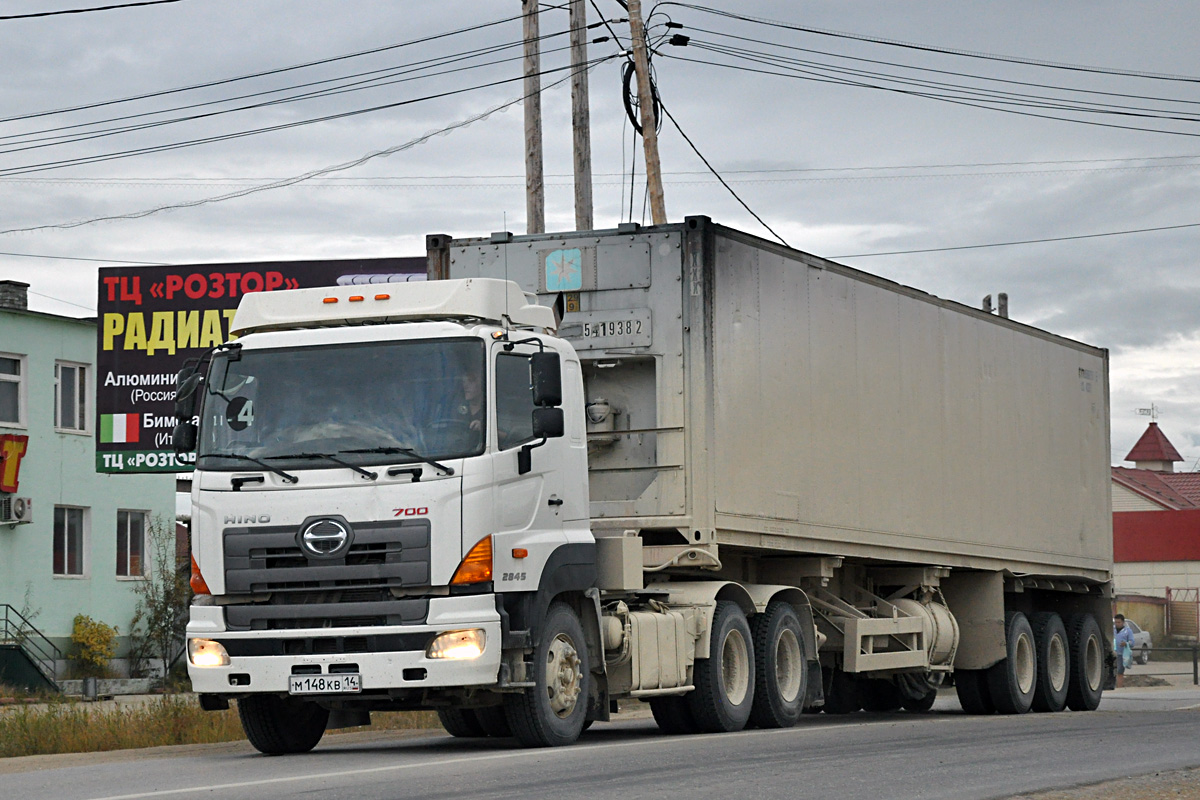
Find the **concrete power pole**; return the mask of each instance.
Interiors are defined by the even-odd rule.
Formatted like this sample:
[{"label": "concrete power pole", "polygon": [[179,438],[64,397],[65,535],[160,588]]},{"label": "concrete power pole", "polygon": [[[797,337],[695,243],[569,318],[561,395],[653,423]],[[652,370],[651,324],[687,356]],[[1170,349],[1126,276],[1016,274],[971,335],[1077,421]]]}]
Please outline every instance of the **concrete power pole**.
[{"label": "concrete power pole", "polygon": [[666,224],[667,220],[661,176],[657,139],[655,112],[650,78],[644,26],[641,11],[640,0],[628,0],[628,13],[632,36],[633,58],[637,81],[642,132],[652,221],[654,225]]},{"label": "concrete power pole", "polygon": [[590,115],[588,95],[586,0],[570,0],[569,18],[572,72],[572,110],[576,230],[590,230],[594,228],[593,221],[592,176],[590,138]]},{"label": "concrete power pole", "polygon": [[545,229],[544,214],[543,151],[542,146],[540,81],[539,23],[538,18],[539,10],[537,0],[522,0],[524,45],[524,113],[527,204],[527,234],[543,233]]}]

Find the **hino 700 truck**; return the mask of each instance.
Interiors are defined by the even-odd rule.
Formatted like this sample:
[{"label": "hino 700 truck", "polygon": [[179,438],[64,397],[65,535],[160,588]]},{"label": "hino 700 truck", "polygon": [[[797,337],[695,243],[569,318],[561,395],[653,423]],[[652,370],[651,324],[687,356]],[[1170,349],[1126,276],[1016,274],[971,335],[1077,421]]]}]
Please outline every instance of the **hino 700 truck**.
[{"label": "hino 700 truck", "polygon": [[804,712],[925,711],[950,678],[967,713],[1096,709],[1110,667],[1111,536],[1107,352],[690,216],[679,224],[528,236],[428,237],[429,281],[248,294],[231,325],[237,337],[179,375],[176,446],[197,453],[192,495],[193,600],[187,634],[189,674],[206,710],[236,704],[249,741],[264,753],[309,751],[329,728],[367,723],[371,712],[431,708],[455,737],[512,736],[527,746],[569,745],[590,724],[642,700],[664,732],[716,732],[801,725]]}]

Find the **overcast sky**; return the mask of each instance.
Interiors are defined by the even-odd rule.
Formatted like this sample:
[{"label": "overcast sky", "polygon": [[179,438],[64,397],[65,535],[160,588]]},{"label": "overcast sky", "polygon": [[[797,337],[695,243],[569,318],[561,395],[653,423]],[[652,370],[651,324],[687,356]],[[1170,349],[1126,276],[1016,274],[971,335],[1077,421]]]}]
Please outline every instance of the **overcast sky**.
[{"label": "overcast sky", "polygon": [[[519,20],[429,40],[445,33],[518,15],[520,0],[439,3],[360,0],[184,0],[121,10],[0,20],[0,277],[30,282],[33,309],[81,317],[95,307],[95,270],[104,262],[174,263],[422,255],[425,234],[479,235],[502,229],[525,232],[522,114],[520,104],[355,167],[249,196],[123,220],[44,228],[200,200],[303,175],[405,145],[520,98]],[[1175,2],[810,2],[709,0],[706,5],[827,34],[735,19],[664,3],[650,22],[657,37],[670,17],[693,42],[685,48],[663,44],[654,64],[662,101],[694,143],[748,205],[793,247],[828,257],[1065,237],[1200,224],[1200,48],[1200,5]],[[1111,350],[1112,463],[1119,463],[1149,421],[1135,409],[1158,406],[1161,426],[1193,468],[1200,457],[1200,227],[1034,244],[836,260],[971,306],[987,294],[1009,293],[1012,318]],[[643,164],[622,109],[620,77],[629,27],[613,22],[624,44],[593,43],[590,83],[597,228],[611,227],[630,217],[629,159],[638,151],[632,217],[643,221]],[[770,235],[716,182],[669,122],[660,138],[668,217],[700,214],[759,235]],[[548,231],[573,229],[569,87],[544,91]],[[245,132],[388,105],[381,110],[220,141],[83,164],[60,163]],[[547,5],[542,16],[543,70],[566,64],[566,12]],[[109,5],[127,0],[2,0],[0,17]],[[260,104],[371,79],[387,84],[287,103]],[[233,82],[229,79],[382,48],[380,52]],[[624,16],[615,0],[595,0],[610,21]],[[118,103],[109,102],[219,81],[217,85]],[[190,120],[119,133],[115,129],[192,116]],[[1078,103],[1104,104],[1105,115],[1071,110]],[[973,106],[994,104],[1003,91],[1007,113]],[[957,104],[919,96],[953,92]],[[887,85],[906,94],[849,84]],[[566,73],[544,75],[544,87]]]}]

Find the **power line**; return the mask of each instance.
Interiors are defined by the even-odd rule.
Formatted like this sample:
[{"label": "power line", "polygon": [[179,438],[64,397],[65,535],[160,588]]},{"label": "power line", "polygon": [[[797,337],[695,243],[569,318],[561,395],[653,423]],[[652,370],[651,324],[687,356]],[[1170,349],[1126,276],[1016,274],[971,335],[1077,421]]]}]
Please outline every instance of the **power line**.
[{"label": "power line", "polygon": [[915,43],[845,32],[809,27],[771,19],[750,16],[688,3],[664,0],[655,6],[676,6],[751,23],[825,36],[860,41],[889,46],[935,53],[1056,69],[1150,79],[1195,83],[1200,83],[1200,77],[1065,63]]},{"label": "power line", "polygon": [[20,257],[40,259],[63,260],[102,263],[109,264],[117,264],[147,266],[165,266],[165,264],[158,262],[127,261],[112,259],[102,259],[78,257],[70,257],[53,255],[7,252],[0,252],[0,256]]},{"label": "power line", "polygon": [[677,121],[666,107],[660,100],[658,105],[689,146],[711,172],[722,184],[746,211],[752,216],[767,230],[786,247],[789,247],[788,243],[777,233],[756,213],[751,209],[707,160],[683,130]]},{"label": "power line", "polygon": [[[48,224],[0,231],[0,235],[41,230],[73,228],[104,221],[142,218],[165,211],[196,207],[246,196],[268,190],[285,187],[327,174],[353,168],[376,158],[385,157],[413,148],[433,138],[473,124],[524,101],[531,94],[519,96],[473,116],[425,134],[403,144],[365,155],[351,161],[311,171],[298,176],[213,197],[161,206],[137,212],[99,217],[70,223]],[[616,58],[616,54],[589,60],[582,68],[591,71],[601,64]],[[541,93],[567,83],[573,75],[569,74],[541,88]]]},{"label": "power line", "polygon": [[1089,234],[981,244],[935,248],[915,249],[908,250],[828,256],[832,259],[843,259],[912,254],[941,252],[1021,245],[1076,240],[1163,231],[1184,229],[1200,227],[1200,223],[1185,224]]},{"label": "power line", "polygon": [[[469,87],[436,93],[415,98],[285,123],[171,143],[149,146],[110,153],[79,157],[17,166],[0,170],[0,177],[33,173],[70,166],[75,166],[179,149],[204,144],[227,141],[259,134],[273,132],[398,108],[421,102],[448,97],[523,80],[522,75],[474,85]],[[539,74],[546,75],[571,69],[570,65],[542,70]],[[588,65],[616,57],[606,56],[598,60],[594,59]]]},{"label": "power line", "polygon": [[0,16],[0,21],[64,15],[105,11],[180,2],[182,0],[143,0],[143,1],[96,7],[77,9],[62,10],[15,15]]}]

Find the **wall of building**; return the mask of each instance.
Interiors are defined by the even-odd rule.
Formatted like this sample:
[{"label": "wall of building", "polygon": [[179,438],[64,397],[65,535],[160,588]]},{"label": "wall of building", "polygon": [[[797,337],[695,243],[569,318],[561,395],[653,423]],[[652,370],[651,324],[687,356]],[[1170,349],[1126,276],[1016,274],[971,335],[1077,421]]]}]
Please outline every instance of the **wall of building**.
[{"label": "wall of building", "polygon": [[[20,468],[17,496],[33,499],[33,523],[14,526],[0,525],[0,601],[19,609],[26,606],[35,614],[34,625],[61,647],[68,646],[74,617],[81,613],[119,628],[123,641],[136,606],[135,586],[140,579],[117,576],[117,511],[125,510],[147,511],[174,532],[174,475],[107,475],[95,473],[95,393],[96,331],[95,322],[0,308],[0,353],[25,355],[25,426],[0,425],[0,434],[26,434],[30,440]],[[54,420],[55,360],[86,364],[87,392],[86,431],[79,433],[56,430]],[[55,506],[69,506],[85,508],[84,567],[82,576],[55,576],[53,567]]]},{"label": "wall of building", "polygon": [[1193,588],[1200,587],[1200,560],[1192,561],[1150,562],[1119,562],[1114,565],[1114,582],[1117,592],[1124,594],[1138,594],[1161,598],[1165,596],[1166,588]]},{"label": "wall of building", "polygon": [[1162,506],[1153,502],[1139,494],[1113,481],[1112,486],[1112,509],[1114,513],[1136,511],[1162,511],[1167,510]]}]

